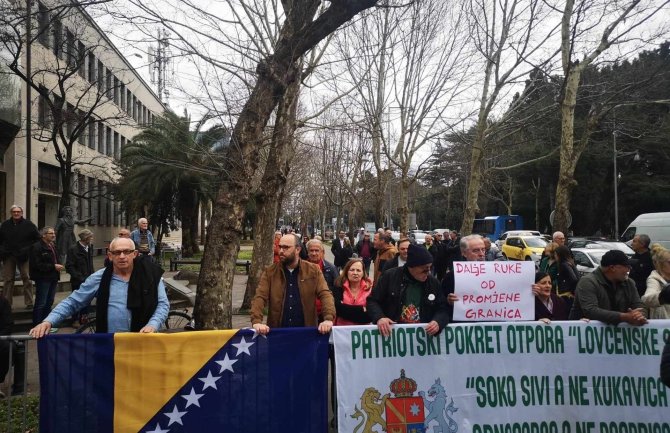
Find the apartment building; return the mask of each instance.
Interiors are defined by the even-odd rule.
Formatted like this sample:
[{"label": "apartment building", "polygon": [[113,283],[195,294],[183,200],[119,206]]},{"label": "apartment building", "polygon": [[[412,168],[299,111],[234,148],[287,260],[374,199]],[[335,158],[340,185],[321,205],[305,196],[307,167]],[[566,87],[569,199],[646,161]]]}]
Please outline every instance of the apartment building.
[{"label": "apartment building", "polygon": [[[157,96],[84,9],[66,0],[31,0],[29,15],[24,1],[17,2],[16,17],[31,15],[29,20],[14,19],[20,28],[13,29],[14,36],[31,42],[13,50],[13,44],[4,44],[0,53],[0,203],[0,218],[7,219],[11,204],[24,205],[26,215],[40,227],[56,224],[64,190],[62,171],[67,166],[72,194],[70,202],[79,219],[91,219],[88,223],[79,226],[77,231],[85,227],[93,231],[98,243],[113,238],[119,227],[133,225],[111,194],[111,186],[118,177],[115,165],[123,149],[142,128],[163,112],[165,108]],[[13,57],[18,59],[19,72],[27,76],[28,80],[20,78],[9,66]],[[13,37],[11,30],[5,38]]]}]

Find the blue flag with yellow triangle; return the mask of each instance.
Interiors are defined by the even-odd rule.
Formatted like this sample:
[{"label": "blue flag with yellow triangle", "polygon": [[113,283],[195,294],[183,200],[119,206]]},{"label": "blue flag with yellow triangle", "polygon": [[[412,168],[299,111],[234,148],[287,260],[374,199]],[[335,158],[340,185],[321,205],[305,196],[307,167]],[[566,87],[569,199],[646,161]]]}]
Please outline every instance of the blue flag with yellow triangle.
[{"label": "blue flag with yellow triangle", "polygon": [[85,433],[249,432],[327,432],[327,382],[328,336],[321,335],[313,328],[292,328],[288,329],[273,329],[266,337],[249,330],[205,331],[168,334],[142,334],[132,333],[47,336],[38,342],[41,396],[40,401],[40,432],[45,433]]}]

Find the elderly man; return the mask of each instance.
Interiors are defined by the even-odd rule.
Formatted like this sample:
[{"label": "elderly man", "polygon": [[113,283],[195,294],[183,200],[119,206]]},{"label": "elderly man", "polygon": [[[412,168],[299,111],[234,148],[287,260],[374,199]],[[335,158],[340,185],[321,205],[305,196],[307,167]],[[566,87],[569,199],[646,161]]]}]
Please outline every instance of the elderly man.
[{"label": "elderly man", "polygon": [[634,281],[640,297],[644,296],[647,286],[647,279],[654,269],[651,254],[649,247],[651,241],[649,236],[645,234],[640,234],[633,237],[631,247],[635,252],[632,259],[636,261],[632,268],[631,267],[630,278]]},{"label": "elderly man", "polygon": [[635,262],[627,257],[623,251],[617,250],[610,250],[602,256],[600,266],[593,272],[581,278],[577,284],[574,301],[570,314],[570,320],[588,319],[595,320],[610,324],[625,322],[635,326],[640,326],[647,323],[643,306],[634,282],[628,277],[631,267]]},{"label": "elderly man", "polygon": [[[78,235],[80,240],[68,250],[65,265],[66,271],[70,276],[71,291],[78,290],[82,283],[94,272],[93,261],[93,234],[89,229],[84,229]],[[73,317],[73,327],[77,327],[80,319],[80,313],[76,313]]]},{"label": "elderly man", "polygon": [[12,205],[10,209],[11,217],[0,225],[0,258],[3,262],[2,273],[4,283],[3,293],[11,307],[12,304],[15,272],[18,265],[23,285],[24,300],[26,309],[33,309],[33,285],[29,276],[29,259],[31,246],[41,238],[37,228],[31,221],[23,218],[23,210],[20,206]]},{"label": "elderly man", "polygon": [[552,241],[560,246],[565,245],[566,238],[564,234],[560,231],[557,231],[553,233],[552,237]]},{"label": "elderly man", "polygon": [[30,330],[30,335],[38,339],[50,332],[52,326],[57,325],[68,317],[87,306],[96,298],[96,332],[100,333],[131,332],[150,333],[156,332],[166,320],[169,309],[169,304],[162,278],[162,269],[144,257],[139,257],[132,239],[116,238],[111,242],[108,254],[112,264],[92,274],[81,285],[78,290],[73,292],[65,299],[48,315],[44,321]]},{"label": "elderly man", "polygon": [[320,267],[329,289],[332,291],[334,283],[339,275],[339,273],[333,264],[325,260],[325,250],[322,242],[316,239],[312,239],[307,244],[308,261]]},{"label": "elderly man", "polygon": [[35,281],[35,302],[33,310],[33,326],[39,324],[49,313],[53,304],[56,290],[60,277],[60,273],[63,269],[63,265],[60,263],[54,242],[56,237],[54,227],[44,227],[41,231],[42,238],[32,246],[31,250],[29,267],[31,280]]},{"label": "elderly man", "polygon": [[[321,301],[323,320],[318,326],[319,333],[330,333],[335,315],[334,298],[318,265],[299,259],[300,238],[292,234],[288,234],[281,237],[279,244],[279,250],[280,262],[267,267],[262,275],[254,297],[251,303],[251,322],[254,329],[262,335],[266,335],[272,327],[290,327],[317,326],[316,298]],[[263,319],[263,309],[268,306],[267,325],[262,323]]]},{"label": "elderly man", "polygon": [[154,256],[155,252],[155,246],[156,244],[152,232],[148,228],[148,222],[146,218],[140,218],[137,222],[137,228],[131,233],[130,237],[138,246],[138,250],[139,254],[143,255]]},{"label": "elderly man", "polygon": [[379,332],[384,336],[390,335],[392,325],[396,323],[427,323],[426,332],[430,335],[437,335],[448,323],[448,315],[445,296],[439,288],[438,280],[431,275],[432,256],[425,248],[415,245],[409,245],[407,261],[404,266],[393,268],[383,273],[367,299],[367,311],[373,323],[377,324]]},{"label": "elderly man", "polygon": [[[486,253],[486,249],[484,239],[481,235],[473,234],[461,238],[460,243],[460,254],[456,261],[485,261]],[[442,281],[442,290],[447,296],[449,319],[451,320],[453,316],[453,307],[454,303],[459,301],[459,297],[455,293],[455,283],[454,272],[449,272]]]}]

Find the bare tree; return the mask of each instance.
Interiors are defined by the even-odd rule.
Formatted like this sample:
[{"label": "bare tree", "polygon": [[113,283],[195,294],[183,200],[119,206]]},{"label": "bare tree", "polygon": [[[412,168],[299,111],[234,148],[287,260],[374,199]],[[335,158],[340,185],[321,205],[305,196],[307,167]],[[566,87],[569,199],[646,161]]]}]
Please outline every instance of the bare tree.
[{"label": "bare tree", "polygon": [[[575,109],[577,102],[581,76],[585,69],[591,65],[607,50],[614,45],[621,46],[622,51],[634,40],[648,43],[667,33],[667,23],[650,31],[642,26],[652,26],[651,20],[655,15],[667,9],[668,1],[648,1],[636,0],[612,3],[589,0],[581,1],[567,0],[563,10],[561,22],[561,62],[564,78],[560,101],[561,107],[561,136],[559,177],[556,188],[556,209],[553,223],[554,229],[567,232],[570,216],[569,212],[572,192],[576,185],[574,175],[577,164],[599,122],[613,104],[593,104],[586,120],[586,124],[579,137],[575,140]],[[639,43],[635,41],[634,46],[638,47]],[[582,58],[576,58],[580,53]]]},{"label": "bare tree", "polygon": [[[541,51],[558,28],[551,26],[548,16],[552,10],[541,0],[520,1],[516,0],[501,2],[486,0],[464,0],[463,5],[467,12],[470,34],[481,61],[483,75],[479,76],[481,88],[478,98],[479,106],[476,113],[475,133],[472,139],[471,151],[470,174],[468,179],[466,201],[461,232],[467,234],[471,232],[474,219],[478,211],[478,198],[482,183],[482,171],[486,148],[493,132],[506,122],[504,116],[496,122],[491,122],[491,116],[502,98],[519,79],[527,75],[529,71],[550,61],[553,55]],[[509,116],[515,111],[513,106],[505,113]],[[519,105],[523,102],[519,100],[515,103]]]}]

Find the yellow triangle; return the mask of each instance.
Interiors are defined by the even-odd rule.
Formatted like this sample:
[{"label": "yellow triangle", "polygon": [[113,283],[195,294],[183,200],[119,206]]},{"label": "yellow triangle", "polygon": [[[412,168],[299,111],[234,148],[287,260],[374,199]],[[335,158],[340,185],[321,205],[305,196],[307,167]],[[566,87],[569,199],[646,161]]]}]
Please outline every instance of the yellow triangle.
[{"label": "yellow triangle", "polygon": [[182,386],[196,374],[208,360],[230,340],[237,330],[225,330],[223,331],[207,331],[166,334],[117,333],[114,337],[115,388],[114,393],[114,433],[137,433]]}]

